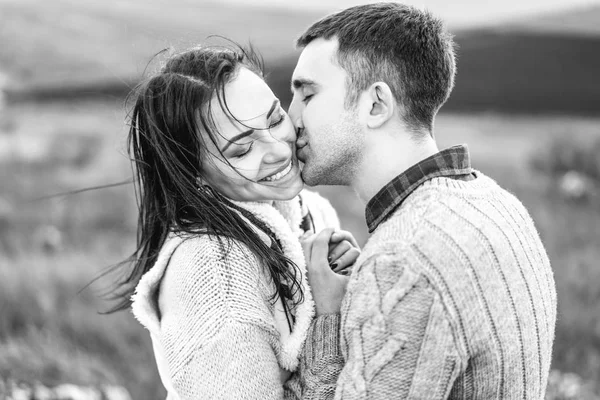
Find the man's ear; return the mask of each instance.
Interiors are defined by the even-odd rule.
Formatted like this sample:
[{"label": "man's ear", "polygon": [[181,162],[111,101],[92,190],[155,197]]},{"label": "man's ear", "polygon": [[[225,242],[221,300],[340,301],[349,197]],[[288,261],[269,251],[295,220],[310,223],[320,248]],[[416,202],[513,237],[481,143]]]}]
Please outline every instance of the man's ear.
[{"label": "man's ear", "polygon": [[369,128],[375,129],[380,127],[393,117],[395,111],[396,105],[395,99],[389,86],[383,82],[375,82],[366,90],[362,94],[360,102],[364,120]]}]

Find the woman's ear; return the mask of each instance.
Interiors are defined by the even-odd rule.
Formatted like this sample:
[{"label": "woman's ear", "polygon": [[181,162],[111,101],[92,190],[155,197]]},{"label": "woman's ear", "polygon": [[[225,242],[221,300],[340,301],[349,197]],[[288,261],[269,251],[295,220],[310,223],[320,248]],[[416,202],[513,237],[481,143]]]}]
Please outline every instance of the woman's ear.
[{"label": "woman's ear", "polygon": [[364,111],[364,116],[366,124],[369,128],[374,129],[379,128],[392,118],[395,112],[396,104],[394,96],[389,86],[383,82],[374,82],[368,89],[364,91],[361,97],[361,107]]}]

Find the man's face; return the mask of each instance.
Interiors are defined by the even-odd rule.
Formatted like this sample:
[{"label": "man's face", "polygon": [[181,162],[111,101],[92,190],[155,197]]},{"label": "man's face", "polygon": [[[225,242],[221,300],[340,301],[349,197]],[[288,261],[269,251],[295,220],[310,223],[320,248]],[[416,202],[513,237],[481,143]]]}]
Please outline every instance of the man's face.
[{"label": "man's face", "polygon": [[336,63],[338,43],[337,39],[326,40],[317,39],[307,45],[300,56],[292,77],[292,85],[293,99],[289,109],[290,118],[298,130],[298,138],[296,143],[298,159],[304,163],[302,178],[309,186],[324,185],[349,185],[359,164],[364,141],[364,133],[353,110],[346,110],[345,105],[347,72]]}]

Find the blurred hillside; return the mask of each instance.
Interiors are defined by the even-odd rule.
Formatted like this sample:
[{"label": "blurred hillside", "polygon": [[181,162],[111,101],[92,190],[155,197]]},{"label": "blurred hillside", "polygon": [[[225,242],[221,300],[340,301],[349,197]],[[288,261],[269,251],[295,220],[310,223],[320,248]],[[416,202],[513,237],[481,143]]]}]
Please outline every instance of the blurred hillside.
[{"label": "blurred hillside", "polygon": [[459,63],[456,89],[447,105],[447,109],[468,110],[498,110],[516,113],[559,113],[600,115],[600,6],[522,19],[514,23],[457,33],[456,39],[459,45]]},{"label": "blurred hillside", "polygon": [[[206,1],[197,2],[160,0],[123,2],[107,7],[92,0],[56,0],[49,2],[38,0],[3,0],[0,4],[0,39],[4,45],[0,55],[0,75],[6,74],[8,98],[14,100],[95,97],[99,95],[122,96],[139,80],[153,54],[168,46],[183,48],[203,42],[211,35],[222,35],[244,44],[251,41],[266,59],[272,85],[285,104],[289,99],[289,78],[297,57],[292,41],[302,29],[318,18],[317,14],[304,11],[224,5]],[[600,115],[600,6],[532,17],[524,17],[513,22],[455,31],[459,57],[457,86],[445,109],[465,111],[502,111],[514,113],[554,113]],[[212,38],[213,43],[222,43]]]},{"label": "blurred hillside", "polygon": [[[0,5],[0,39],[3,44],[0,54],[0,69],[8,78],[7,87],[10,97],[22,99],[92,96],[104,93],[112,95],[126,92],[129,85],[139,80],[152,55],[167,47],[182,49],[205,42],[210,35],[223,35],[242,44],[253,43],[266,59],[273,60],[293,53],[293,38],[310,22],[318,17],[313,14],[274,9],[259,9],[255,7],[229,6],[209,1],[134,0],[107,4],[90,0],[1,0]],[[213,38],[212,43],[225,43]]]},{"label": "blurred hillside", "polygon": [[[493,111],[526,114],[563,114],[600,115],[600,6],[529,18],[512,23],[454,31],[458,58],[458,72],[455,89],[443,110],[467,112],[476,111]],[[276,68],[272,71],[273,87],[285,87],[289,79],[289,72],[295,64],[296,58],[290,57],[283,61],[282,67]]]}]

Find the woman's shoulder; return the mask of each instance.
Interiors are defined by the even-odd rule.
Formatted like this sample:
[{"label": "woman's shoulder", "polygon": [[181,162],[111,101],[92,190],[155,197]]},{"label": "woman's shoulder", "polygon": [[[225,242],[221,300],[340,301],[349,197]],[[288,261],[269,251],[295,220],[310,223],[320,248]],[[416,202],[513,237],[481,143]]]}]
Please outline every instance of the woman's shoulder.
[{"label": "woman's shoulder", "polygon": [[216,300],[220,299],[225,307],[229,302],[239,303],[239,298],[253,297],[254,302],[262,297],[261,289],[265,284],[258,261],[247,246],[236,240],[207,234],[171,234],[164,243],[154,264],[142,277],[132,298],[132,310],[137,319],[145,326],[152,331],[158,328],[158,321],[165,312],[183,307],[187,304],[199,304],[205,308],[212,308],[217,305]]},{"label": "woman's shoulder", "polygon": [[[169,240],[177,242],[176,247],[172,248],[166,266],[167,273],[175,275],[181,280],[191,279],[190,285],[202,278],[205,274],[222,276],[223,274],[245,280],[249,279],[255,281],[259,270],[259,263],[256,257],[248,247],[239,240],[223,236],[204,234],[196,234],[192,235],[179,235]],[[162,248],[167,247],[168,243]]]},{"label": "woman's shoulder", "polygon": [[178,241],[177,248],[174,250],[173,255],[177,254],[180,258],[203,259],[218,259],[232,251],[236,253],[245,253],[251,251],[245,245],[238,240],[222,235],[204,233],[196,234],[190,234],[182,233],[182,234],[173,234],[165,244],[171,241]]},{"label": "woman's shoulder", "polygon": [[177,237],[179,242],[169,258],[166,266],[163,281],[173,283],[179,288],[178,293],[186,296],[198,291],[209,293],[220,296],[225,295],[231,297],[247,295],[247,291],[258,292],[265,280],[265,272],[260,261],[247,245],[236,239],[223,236],[203,234],[201,235],[184,235]]},{"label": "woman's shoulder", "polygon": [[236,240],[212,235],[192,235],[179,238],[180,243],[171,255],[161,284],[158,301],[163,317],[177,315],[179,319],[191,318],[199,324],[223,322],[229,319],[270,327],[272,318],[268,305],[269,292],[268,282],[257,259],[248,247]]}]

